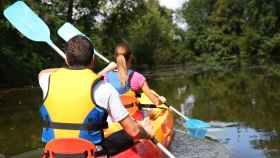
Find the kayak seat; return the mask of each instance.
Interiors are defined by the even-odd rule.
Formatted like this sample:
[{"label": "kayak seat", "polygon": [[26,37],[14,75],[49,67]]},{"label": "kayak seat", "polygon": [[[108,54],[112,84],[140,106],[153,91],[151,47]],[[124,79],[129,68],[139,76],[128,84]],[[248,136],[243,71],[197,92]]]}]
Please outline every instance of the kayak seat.
[{"label": "kayak seat", "polygon": [[52,140],[46,145],[41,158],[94,158],[94,154],[96,147],[95,145],[88,141],[84,139],[78,138],[64,138],[60,139],[56,139]]}]

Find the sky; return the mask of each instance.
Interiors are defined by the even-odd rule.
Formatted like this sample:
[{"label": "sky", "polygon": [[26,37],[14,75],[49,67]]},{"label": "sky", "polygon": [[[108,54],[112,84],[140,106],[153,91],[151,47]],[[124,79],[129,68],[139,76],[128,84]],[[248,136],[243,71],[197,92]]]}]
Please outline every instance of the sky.
[{"label": "sky", "polygon": [[165,6],[170,9],[171,9],[175,10],[180,8],[183,4],[185,1],[188,1],[186,0],[158,0],[160,1],[160,5]]},{"label": "sky", "polygon": [[[187,1],[188,0],[159,0],[161,6],[164,6],[168,8],[173,10],[180,9],[182,7],[183,3]],[[173,22],[178,25],[181,29],[186,30],[187,28],[187,23],[179,16],[175,13],[174,12],[173,18]]]}]

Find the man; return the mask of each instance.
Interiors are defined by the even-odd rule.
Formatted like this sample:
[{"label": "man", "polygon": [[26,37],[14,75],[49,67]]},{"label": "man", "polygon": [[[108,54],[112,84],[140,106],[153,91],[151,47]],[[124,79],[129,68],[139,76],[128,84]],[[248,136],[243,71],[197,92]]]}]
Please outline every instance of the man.
[{"label": "man", "polygon": [[[42,141],[45,143],[55,138],[74,138],[78,137],[86,139],[97,145],[103,145],[108,150],[114,145],[107,141],[112,139],[104,140],[103,135],[103,129],[107,127],[107,113],[113,121],[120,123],[124,130],[119,133],[123,141],[112,141],[114,142],[130,144],[132,140],[137,141],[142,138],[148,138],[150,137],[143,128],[130,118],[127,111],[123,106],[120,100],[118,92],[108,83],[98,79],[98,75],[91,70],[94,65],[93,51],[93,47],[89,40],[83,36],[75,36],[67,42],[65,48],[67,68],[62,68],[48,69],[44,70],[39,73],[39,84],[42,89],[44,98],[44,102],[40,110],[44,122],[44,126],[42,134]],[[123,148],[118,148],[108,152],[111,154],[124,150]],[[122,144],[115,144],[116,147],[122,147]]]}]

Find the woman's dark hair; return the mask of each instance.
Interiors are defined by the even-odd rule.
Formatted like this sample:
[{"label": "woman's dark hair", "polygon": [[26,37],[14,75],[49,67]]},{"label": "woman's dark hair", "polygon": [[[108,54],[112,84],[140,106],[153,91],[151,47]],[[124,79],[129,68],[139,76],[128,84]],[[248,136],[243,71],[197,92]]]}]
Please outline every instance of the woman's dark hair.
[{"label": "woman's dark hair", "polygon": [[75,36],[68,41],[65,46],[65,51],[68,63],[71,66],[86,66],[90,64],[91,63],[94,52],[94,48],[90,41],[84,36],[80,35],[76,35],[78,36]]},{"label": "woman's dark hair", "polygon": [[[132,53],[132,52],[128,44],[124,42],[121,42],[117,44],[115,48],[115,54],[114,52],[116,58],[118,55],[123,55],[126,61],[129,61],[127,60],[131,57]],[[125,52],[120,53],[118,52],[118,48],[120,48],[121,46],[124,50],[125,48]]]}]

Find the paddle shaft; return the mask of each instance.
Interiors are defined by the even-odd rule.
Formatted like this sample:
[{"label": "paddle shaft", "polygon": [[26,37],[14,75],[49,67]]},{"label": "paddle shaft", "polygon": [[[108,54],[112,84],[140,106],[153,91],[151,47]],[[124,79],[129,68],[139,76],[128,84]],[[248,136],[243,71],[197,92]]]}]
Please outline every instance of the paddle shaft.
[{"label": "paddle shaft", "polygon": [[160,150],[170,158],[176,158],[167,148],[160,143],[154,138],[152,138],[152,142],[157,145]]},{"label": "paddle shaft", "polygon": [[94,49],[95,54],[104,61],[108,64],[111,62],[105,57],[99,53]]},{"label": "paddle shaft", "polygon": [[187,121],[190,119],[184,115],[172,106],[169,105],[165,103],[170,109],[180,116]]},{"label": "paddle shaft", "polygon": [[[177,114],[183,118],[183,119],[187,121],[190,119],[184,115],[175,108],[167,103],[166,101],[164,104]],[[153,93],[158,97],[160,97],[160,95],[155,92]]]},{"label": "paddle shaft", "polygon": [[[184,115],[172,106],[171,106],[166,103],[164,103],[165,105],[173,111],[184,119],[187,120],[189,120],[189,118]],[[166,108],[155,106],[157,105],[151,104],[139,104],[140,107],[147,108],[155,108],[166,109]]]},{"label": "paddle shaft", "polygon": [[153,104],[141,104],[141,103],[137,105],[141,108],[154,108],[163,109],[167,109],[169,108],[157,106]]},{"label": "paddle shaft", "polygon": [[48,44],[59,54],[62,58],[66,59],[66,56],[63,51],[56,46],[52,41],[47,41]]}]

